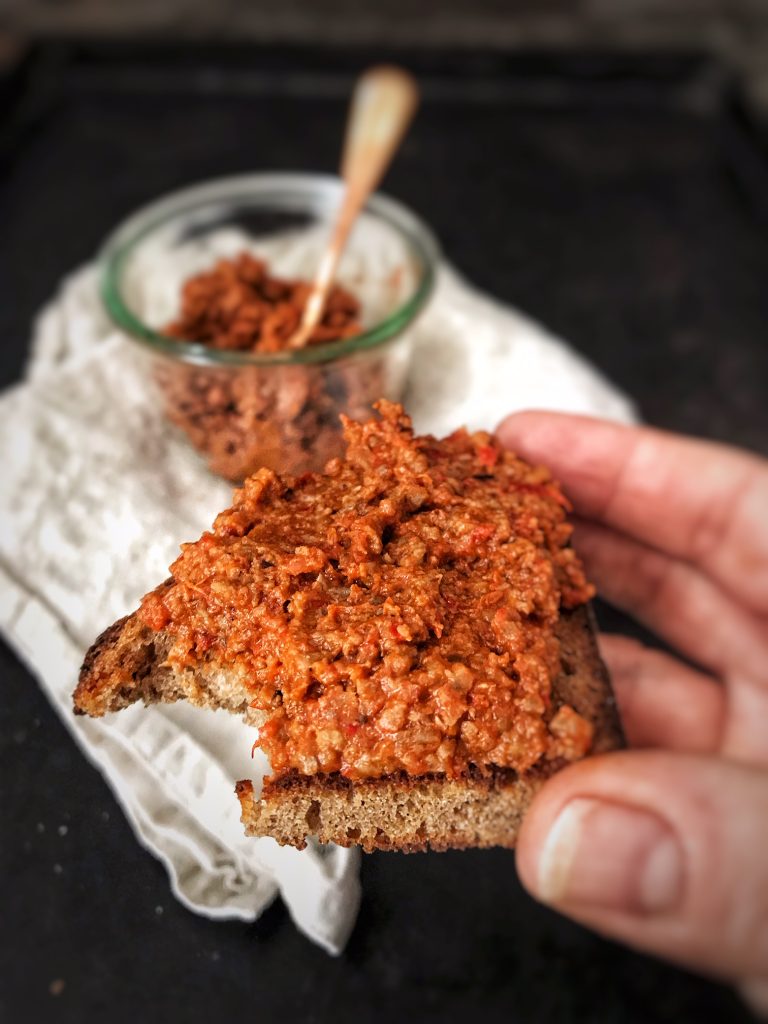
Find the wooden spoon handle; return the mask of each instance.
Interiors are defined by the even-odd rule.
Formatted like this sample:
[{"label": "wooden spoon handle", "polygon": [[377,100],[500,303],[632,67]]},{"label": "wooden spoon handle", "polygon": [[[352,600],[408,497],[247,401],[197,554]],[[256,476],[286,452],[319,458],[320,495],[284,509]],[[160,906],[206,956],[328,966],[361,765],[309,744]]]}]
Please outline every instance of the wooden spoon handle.
[{"label": "wooden spoon handle", "polygon": [[398,147],[415,112],[418,101],[418,90],[413,77],[402,69],[390,66],[373,67],[361,76],[354,91],[348,123],[341,166],[341,174],[347,184],[348,196],[354,197],[361,206],[381,180]]},{"label": "wooden spoon handle", "polygon": [[355,219],[371,193],[380,182],[415,112],[418,101],[418,89],[411,75],[397,67],[381,66],[372,68],[361,76],[355,88],[350,109],[341,166],[341,174],[345,182],[345,192],[329,244],[323,256],[298,329],[287,346],[296,349],[305,345],[321,317],[340,257]]}]

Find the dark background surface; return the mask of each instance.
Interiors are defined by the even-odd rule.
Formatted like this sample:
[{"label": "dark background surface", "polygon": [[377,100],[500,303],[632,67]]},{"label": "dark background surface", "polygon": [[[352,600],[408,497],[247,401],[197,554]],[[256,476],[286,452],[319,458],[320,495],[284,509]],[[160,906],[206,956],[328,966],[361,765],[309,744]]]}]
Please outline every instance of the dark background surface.
[{"label": "dark background surface", "polygon": [[[65,1022],[238,1019],[355,1022],[386,1020],[583,1021],[743,1021],[751,1018],[728,990],[602,940],[533,903],[518,887],[512,855],[496,850],[414,856],[376,854],[363,859],[363,909],[345,955],[332,960],[299,935],[278,903],[254,926],[203,921],[173,901],[162,865],[139,847],[104,782],[79,753],[36,685],[7,648],[0,646],[0,821],[0,1020]],[[432,223],[449,257],[479,286],[517,305],[565,336],[636,398],[647,420],[665,426],[767,450],[768,174],[757,131],[744,117],[727,76],[712,62],[692,56],[626,57],[411,53],[406,61],[421,74],[425,99],[418,119],[385,186]],[[293,50],[210,50],[50,43],[38,46],[21,68],[0,83],[4,121],[0,152],[0,385],[16,382],[24,365],[31,317],[65,272],[91,257],[105,233],[135,206],[175,187],[209,176],[264,169],[333,171],[352,77],[369,55]],[[629,625],[603,607],[604,623]]]}]

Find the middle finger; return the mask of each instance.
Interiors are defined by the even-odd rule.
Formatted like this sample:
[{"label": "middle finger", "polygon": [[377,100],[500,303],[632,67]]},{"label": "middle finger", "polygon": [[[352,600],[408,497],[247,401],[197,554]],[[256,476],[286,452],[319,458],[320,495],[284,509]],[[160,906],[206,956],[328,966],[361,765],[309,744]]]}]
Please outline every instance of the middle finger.
[{"label": "middle finger", "polygon": [[[761,672],[768,659],[768,632],[751,614],[735,603],[705,575],[686,563],[678,561],[607,527],[591,522],[580,521],[574,535],[574,546],[584,561],[588,573],[603,598],[631,614],[687,656],[724,679],[732,674]],[[768,686],[765,699],[768,706]]]}]

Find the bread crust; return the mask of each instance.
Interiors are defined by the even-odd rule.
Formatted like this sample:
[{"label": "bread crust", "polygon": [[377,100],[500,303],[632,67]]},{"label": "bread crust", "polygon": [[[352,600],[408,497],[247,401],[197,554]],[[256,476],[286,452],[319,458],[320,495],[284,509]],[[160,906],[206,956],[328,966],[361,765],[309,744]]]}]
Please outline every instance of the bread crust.
[{"label": "bread crust", "polygon": [[403,775],[352,783],[337,775],[307,777],[294,773],[275,784],[265,783],[260,800],[256,797],[253,783],[245,779],[235,786],[247,835],[272,836],[279,844],[304,848],[309,837],[343,846],[360,845],[365,851],[396,850],[407,853],[498,846],[513,847],[524,812],[544,780],[544,773],[530,772],[522,779],[511,769],[495,769],[481,774],[473,772],[464,777],[450,781],[438,775],[413,778]]}]

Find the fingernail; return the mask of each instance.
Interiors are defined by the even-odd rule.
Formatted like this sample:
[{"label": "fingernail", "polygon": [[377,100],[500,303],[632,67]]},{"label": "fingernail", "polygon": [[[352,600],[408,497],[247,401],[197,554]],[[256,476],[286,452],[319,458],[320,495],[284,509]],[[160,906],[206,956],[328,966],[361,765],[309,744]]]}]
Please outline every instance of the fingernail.
[{"label": "fingernail", "polygon": [[683,855],[678,839],[667,823],[651,812],[625,805],[588,798],[577,798],[567,804],[552,825],[539,858],[538,877],[539,898],[548,903],[575,903],[638,914],[663,912],[675,908],[683,895]]}]

